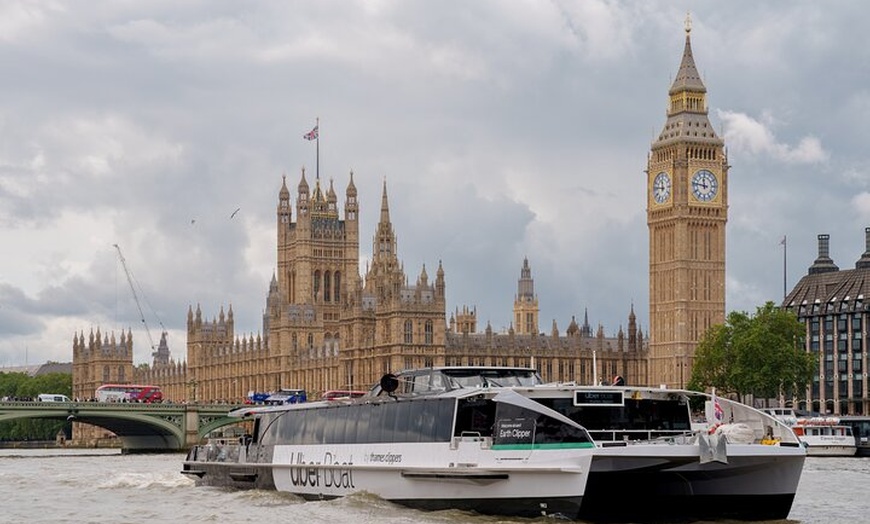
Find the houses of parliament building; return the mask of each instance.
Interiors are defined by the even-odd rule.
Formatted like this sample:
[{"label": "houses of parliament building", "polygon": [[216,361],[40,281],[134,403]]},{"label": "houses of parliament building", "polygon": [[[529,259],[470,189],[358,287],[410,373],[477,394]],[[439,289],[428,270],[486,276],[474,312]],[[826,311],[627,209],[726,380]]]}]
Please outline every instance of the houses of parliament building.
[{"label": "houses of parliament building", "polygon": [[647,213],[650,239],[650,331],[645,338],[637,322],[632,304],[626,304],[627,323],[608,337],[602,326],[590,327],[586,313],[580,323],[573,317],[562,332],[554,319],[548,331],[540,326],[538,301],[529,259],[521,261],[510,330],[496,333],[489,324],[479,330],[475,306],[448,307],[445,298],[448,279],[441,261],[436,268],[423,268],[410,281],[399,258],[385,181],[370,261],[364,275],[360,276],[360,204],[351,172],[341,207],[332,180],[326,187],[316,175],[311,188],[303,170],[292,197],[285,178],[279,188],[275,213],[277,264],[266,294],[261,335],[237,335],[232,306],[206,316],[196,304],[187,313],[187,361],[172,360],[164,336],[150,365],[133,367],[131,333],[76,333],[73,338],[73,396],[89,399],[98,385],[109,382],[148,383],[161,386],[168,400],[239,402],[250,391],[271,391],[281,388],[305,388],[313,397],[327,389],[367,389],[385,373],[413,367],[448,365],[534,366],[545,380],[592,384],[598,378],[609,384],[613,375],[622,375],[629,383],[678,387],[687,382],[695,346],[706,327],[724,321],[724,273],[728,167],[723,144],[708,121],[705,88],[694,65],[687,22],[685,46],[679,71],[670,89],[667,121],[649,153],[645,185],[649,197]]},{"label": "houses of parliament building", "polygon": [[528,259],[523,260],[513,307],[514,321],[507,333],[494,333],[490,324],[480,333],[474,307],[456,308],[447,320],[445,271],[440,262],[431,280],[425,265],[410,285],[397,254],[396,236],[391,219],[386,183],[384,185],[371,260],[364,277],[359,276],[359,207],[352,172],[341,213],[332,183],[325,192],[317,178],[311,190],[303,170],[293,201],[285,179],[280,188],[276,213],[278,263],[266,296],[262,336],[236,337],[232,306],[208,320],[198,306],[189,310],[187,321],[187,362],[171,360],[164,335],[149,366],[132,367],[132,333],[77,335],[74,339],[74,395],[87,399],[100,384],[110,382],[159,384],[167,399],[239,402],[250,391],[273,391],[283,387],[304,388],[313,396],[327,389],[366,390],[386,373],[414,367],[452,365],[536,366],[547,380],[592,382],[597,375],[608,380],[618,374],[645,382],[647,345],[630,306],[626,331],[621,328],[616,337],[606,337],[602,325],[593,332],[586,315],[581,325],[573,318],[563,334],[554,320],[550,334],[539,331],[538,301]]}]

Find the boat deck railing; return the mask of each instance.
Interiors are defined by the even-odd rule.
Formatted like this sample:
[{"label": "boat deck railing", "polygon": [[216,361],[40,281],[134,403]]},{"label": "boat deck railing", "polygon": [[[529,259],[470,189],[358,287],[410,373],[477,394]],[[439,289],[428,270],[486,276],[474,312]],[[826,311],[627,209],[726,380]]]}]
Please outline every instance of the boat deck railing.
[{"label": "boat deck railing", "polygon": [[589,432],[595,441],[603,444],[618,445],[629,444],[639,442],[647,443],[652,442],[672,443],[685,441],[687,442],[695,436],[697,432],[690,429],[686,430],[648,430],[650,429],[636,430],[621,429],[613,430],[594,430],[590,429]]}]

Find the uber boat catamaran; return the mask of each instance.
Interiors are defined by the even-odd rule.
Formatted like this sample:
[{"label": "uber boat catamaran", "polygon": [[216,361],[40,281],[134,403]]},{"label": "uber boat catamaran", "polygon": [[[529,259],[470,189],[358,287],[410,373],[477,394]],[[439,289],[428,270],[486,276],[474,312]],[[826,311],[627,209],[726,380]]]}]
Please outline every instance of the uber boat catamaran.
[{"label": "uber boat catamaran", "polygon": [[[594,521],[637,521],[669,519],[785,519],[789,513],[806,454],[791,429],[774,418],[742,404],[686,391],[625,386],[580,386],[572,384],[543,384],[535,369],[503,367],[435,367],[387,375],[364,398],[276,406],[246,407],[230,413],[248,423],[251,433],[239,439],[217,439],[191,449],[181,472],[193,476],[199,485],[280,490],[311,499],[335,498],[363,490],[399,504],[421,509],[464,509],[490,514],[530,517],[547,516]],[[690,395],[700,395],[725,423],[693,430]]]}]

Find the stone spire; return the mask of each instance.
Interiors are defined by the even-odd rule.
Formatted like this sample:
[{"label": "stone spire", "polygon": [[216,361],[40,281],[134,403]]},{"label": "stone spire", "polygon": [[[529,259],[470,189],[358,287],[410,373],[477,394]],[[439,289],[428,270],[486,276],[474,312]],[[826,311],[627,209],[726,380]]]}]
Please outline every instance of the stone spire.
[{"label": "stone spire", "polygon": [[692,52],[690,36],[691,28],[691,18],[687,12],[685,27],[686,37],[684,50],[679,70],[668,93],[672,95],[685,91],[693,91],[702,93],[706,93],[706,89],[701,79],[694,61]]}]

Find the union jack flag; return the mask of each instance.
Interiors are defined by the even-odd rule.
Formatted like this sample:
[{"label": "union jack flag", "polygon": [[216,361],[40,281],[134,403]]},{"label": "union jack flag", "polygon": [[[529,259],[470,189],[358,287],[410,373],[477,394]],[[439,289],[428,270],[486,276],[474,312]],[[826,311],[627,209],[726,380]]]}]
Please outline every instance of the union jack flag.
[{"label": "union jack flag", "polygon": [[304,139],[309,140],[313,140],[318,139],[318,127],[320,126],[315,126],[312,130],[304,135],[303,136]]}]

